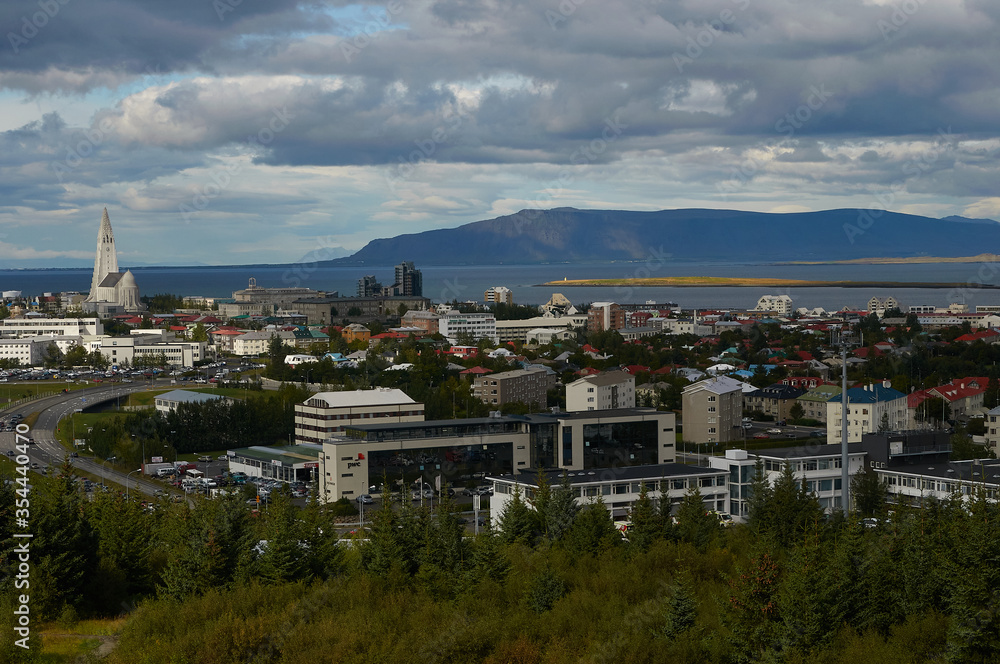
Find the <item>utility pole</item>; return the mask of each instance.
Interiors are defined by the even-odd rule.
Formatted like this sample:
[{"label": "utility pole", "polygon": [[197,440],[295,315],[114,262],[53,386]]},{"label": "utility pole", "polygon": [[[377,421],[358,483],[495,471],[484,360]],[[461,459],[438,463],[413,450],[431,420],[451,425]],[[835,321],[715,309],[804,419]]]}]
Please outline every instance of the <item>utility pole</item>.
[{"label": "utility pole", "polygon": [[851,332],[842,327],[840,335],[840,343],[842,358],[842,438],[841,445],[842,467],[842,506],[845,517],[849,516],[850,508],[849,491],[850,475],[849,471],[848,432],[848,412],[849,404],[847,374],[847,351],[851,343]]}]

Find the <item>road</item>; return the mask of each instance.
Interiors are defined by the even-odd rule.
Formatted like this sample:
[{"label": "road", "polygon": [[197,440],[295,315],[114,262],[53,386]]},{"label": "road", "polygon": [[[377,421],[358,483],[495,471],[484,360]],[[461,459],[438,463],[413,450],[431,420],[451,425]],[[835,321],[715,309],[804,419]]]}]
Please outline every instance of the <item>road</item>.
[{"label": "road", "polygon": [[[39,416],[27,435],[35,439],[35,445],[29,447],[31,462],[38,463],[40,467],[51,467],[60,465],[68,453],[55,439],[55,433],[60,421],[75,412],[100,402],[149,389],[151,384],[147,383],[102,385],[59,394],[16,406],[0,411],[0,417],[7,418],[16,413],[26,415],[40,411]],[[74,466],[114,483],[127,487],[131,490],[152,496],[156,490],[163,490],[161,485],[142,479],[137,472],[129,477],[106,464],[84,457],[72,459]],[[15,433],[6,432],[0,435],[0,447],[5,454],[15,446]],[[153,381],[152,388],[170,387],[169,378]]]}]

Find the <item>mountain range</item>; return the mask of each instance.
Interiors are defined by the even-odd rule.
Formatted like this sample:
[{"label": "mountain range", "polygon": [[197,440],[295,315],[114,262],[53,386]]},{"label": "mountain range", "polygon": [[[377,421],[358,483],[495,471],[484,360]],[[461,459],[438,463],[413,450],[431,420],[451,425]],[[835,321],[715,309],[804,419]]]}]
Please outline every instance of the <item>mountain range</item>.
[{"label": "mountain range", "polygon": [[666,255],[675,261],[831,261],[873,257],[972,256],[1000,249],[1000,223],[987,219],[974,219],[952,216],[941,219],[879,210],[841,209],[811,212],[766,213],[731,210],[693,209],[651,211],[557,209],[529,210],[460,226],[373,240],[352,256],[323,262],[338,265],[390,265],[409,260],[425,265],[488,264],[523,264],[644,260]]}]

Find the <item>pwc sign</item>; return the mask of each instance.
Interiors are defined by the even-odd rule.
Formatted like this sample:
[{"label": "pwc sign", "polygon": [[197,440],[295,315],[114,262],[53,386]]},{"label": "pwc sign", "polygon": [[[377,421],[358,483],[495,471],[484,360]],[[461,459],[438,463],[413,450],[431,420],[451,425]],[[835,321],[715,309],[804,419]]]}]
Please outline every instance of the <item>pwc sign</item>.
[{"label": "pwc sign", "polygon": [[363,453],[359,453],[356,461],[352,461],[348,462],[347,467],[349,469],[362,466],[361,462],[365,460],[365,457]]}]

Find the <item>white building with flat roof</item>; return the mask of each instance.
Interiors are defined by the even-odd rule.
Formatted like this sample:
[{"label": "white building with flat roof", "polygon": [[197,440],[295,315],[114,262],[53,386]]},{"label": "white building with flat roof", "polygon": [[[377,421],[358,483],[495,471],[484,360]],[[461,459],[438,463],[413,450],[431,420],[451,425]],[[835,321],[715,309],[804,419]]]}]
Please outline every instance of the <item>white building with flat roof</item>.
[{"label": "white building with flat roof", "polygon": [[346,425],[383,422],[388,423],[419,422],[424,421],[424,405],[415,401],[399,389],[387,388],[333,392],[321,392],[312,396],[304,403],[295,405],[295,440],[300,443],[321,443],[343,430]]},{"label": "white building with flat roof", "polygon": [[499,343],[495,316],[491,313],[468,313],[450,312],[441,316],[438,322],[439,332],[448,339],[449,343],[456,344],[460,335],[468,335],[475,341],[485,338],[495,345]]},{"label": "white building with flat roof", "polygon": [[0,339],[0,359],[19,361],[20,366],[40,366],[47,355],[47,349],[52,339],[41,337],[31,337],[22,339]]},{"label": "white building with flat roof", "polygon": [[8,318],[0,321],[0,335],[7,338],[19,338],[37,336],[69,336],[100,335],[104,334],[103,323],[97,318],[43,318],[31,317],[29,318]]}]

